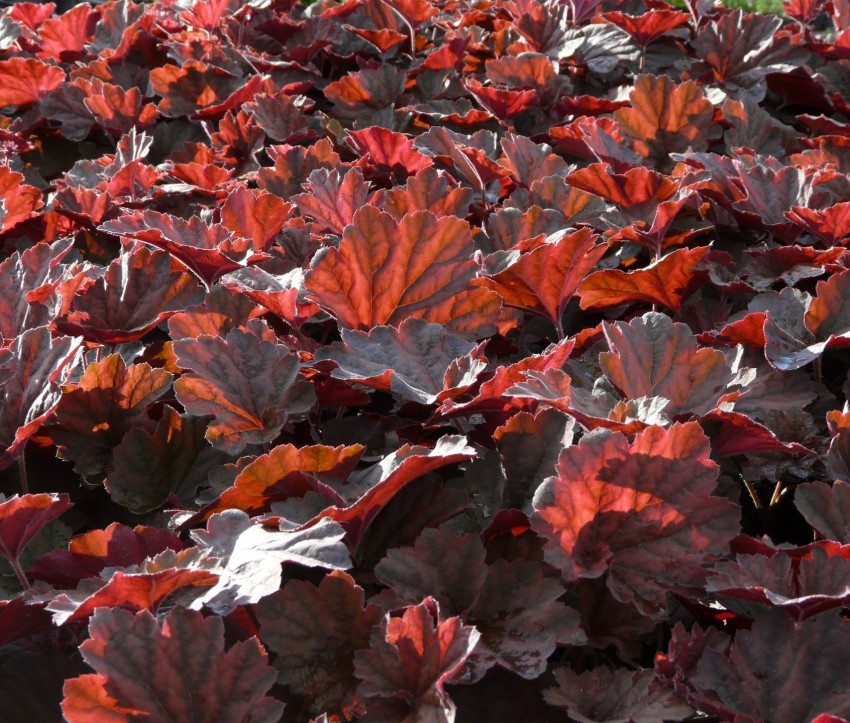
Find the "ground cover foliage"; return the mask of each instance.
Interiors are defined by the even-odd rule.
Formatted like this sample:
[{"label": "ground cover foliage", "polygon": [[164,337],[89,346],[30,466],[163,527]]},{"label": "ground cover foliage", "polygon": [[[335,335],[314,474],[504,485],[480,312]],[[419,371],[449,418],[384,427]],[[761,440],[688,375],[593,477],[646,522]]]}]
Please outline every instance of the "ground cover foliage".
[{"label": "ground cover foliage", "polygon": [[850,639],[844,610],[850,600],[850,250],[850,3],[789,1],[783,19],[691,3],[682,11],[657,0],[322,1],[306,6],[289,0],[122,2],[54,12],[54,6],[18,3],[0,13],[0,490],[0,709],[14,721],[663,721],[703,715],[719,720],[834,723],[850,716]]}]

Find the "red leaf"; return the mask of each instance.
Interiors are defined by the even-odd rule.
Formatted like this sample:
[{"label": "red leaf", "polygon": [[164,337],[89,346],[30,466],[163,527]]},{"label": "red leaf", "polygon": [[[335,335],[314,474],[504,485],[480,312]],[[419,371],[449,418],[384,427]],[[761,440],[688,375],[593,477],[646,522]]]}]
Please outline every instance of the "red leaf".
[{"label": "red leaf", "polygon": [[92,38],[99,15],[88,6],[81,4],[69,10],[62,15],[45,20],[39,29],[40,42],[41,48],[37,55],[65,62],[71,63],[78,60],[82,57],[85,44]]},{"label": "red leaf", "polygon": [[352,222],[355,212],[367,203],[369,188],[369,183],[364,181],[361,170],[352,168],[343,175],[337,170],[328,171],[322,168],[311,172],[304,186],[308,192],[292,197],[292,201],[302,213],[318,221],[322,228],[326,228],[337,234],[342,234],[344,228]]},{"label": "red leaf", "polygon": [[90,363],[77,385],[65,388],[56,410],[56,423],[47,428],[57,446],[59,457],[73,460],[77,471],[84,476],[93,476],[107,472],[111,464],[113,451],[130,428],[153,426],[147,414],[147,407],[170,389],[172,375],[162,369],[153,369],[146,363],[133,365],[128,368],[119,354],[113,354],[100,362]]},{"label": "red leaf", "polygon": [[44,98],[47,94],[61,86],[66,80],[65,72],[59,67],[45,63],[33,58],[12,57],[8,59],[0,61],[0,106],[18,106],[37,102]]},{"label": "red leaf", "polygon": [[328,507],[316,519],[328,518],[340,522],[345,528],[351,541],[351,548],[355,549],[369,525],[379,512],[409,483],[439,468],[465,460],[472,459],[476,456],[475,450],[466,444],[466,438],[458,436],[443,436],[432,449],[419,446],[405,445],[369,469],[351,475],[346,485],[337,487],[336,492],[345,496],[348,503],[345,507]]},{"label": "red leaf", "polygon": [[825,209],[813,209],[800,206],[793,206],[790,211],[786,211],[785,216],[825,243],[829,246],[843,243],[850,234],[850,202],[844,202],[835,204]]},{"label": "red leaf", "polygon": [[608,269],[592,273],[578,285],[577,293],[581,298],[581,309],[602,309],[614,307],[624,303],[642,301],[656,305],[664,305],[676,312],[680,311],[682,303],[707,279],[707,272],[697,269],[699,263],[708,251],[709,247],[700,247],[693,249],[680,249],[670,253],[643,269],[626,272],[615,269]]},{"label": "red leaf", "polygon": [[363,681],[358,688],[358,694],[367,702],[367,713],[395,720],[410,719],[453,720],[455,707],[443,686],[460,667],[475,647],[480,635],[473,627],[464,626],[458,617],[442,620],[435,602],[429,599],[419,605],[407,608],[402,617],[393,618],[388,615],[373,631],[369,649],[355,651],[355,675]]},{"label": "red leaf", "polygon": [[472,243],[468,224],[454,217],[438,218],[428,211],[421,211],[405,216],[398,224],[393,217],[367,205],[355,213],[352,224],[345,228],[339,248],[326,247],[316,255],[306,276],[305,285],[316,303],[334,315],[342,327],[367,330],[382,324],[396,325],[411,316],[447,326],[451,330],[471,336],[481,336],[493,331],[499,314],[498,296],[489,291],[469,286],[478,266],[471,258]]},{"label": "red leaf", "polygon": [[386,62],[374,69],[365,69],[354,73],[350,73],[326,86],[324,90],[325,97],[334,103],[337,114],[347,118],[367,118],[373,114],[376,109],[382,109],[394,103],[404,93],[407,72]]},{"label": "red leaf", "polygon": [[161,251],[153,251],[141,245],[136,249],[123,253],[108,266],[103,276],[93,284],[74,296],[69,313],[55,322],[57,329],[61,332],[78,335],[92,342],[112,345],[138,340],[176,311],[201,301],[204,292],[191,274],[175,269],[168,253]]},{"label": "red leaf", "polygon": [[257,94],[251,102],[244,105],[244,109],[252,114],[269,137],[274,140],[283,143],[297,143],[311,140],[316,137],[317,133],[311,126],[309,117],[302,111],[309,108],[310,102],[303,97],[293,98],[285,94],[267,95],[269,94]]},{"label": "red leaf", "polygon": [[[256,637],[236,644],[224,653],[224,622],[217,616],[205,618],[200,613],[175,608],[160,622],[146,610],[135,614],[119,609],[98,611],[89,623],[89,638],[81,647],[84,660],[99,673],[66,680],[62,710],[69,723],[93,723],[139,717],[179,720],[215,720],[221,723],[236,723],[250,719],[259,723],[271,723],[279,719],[284,705],[264,695],[276,680],[274,670],[267,665],[266,656]],[[156,666],[151,665],[151,655],[155,656]]]},{"label": "red leaf", "polygon": [[354,652],[368,648],[371,630],[382,619],[381,608],[376,605],[364,606],[365,594],[346,573],[329,573],[316,588],[308,582],[294,580],[287,583],[283,589],[263,599],[257,607],[261,638],[278,656],[274,664],[280,672],[278,680],[306,699],[311,713],[341,713],[357,703],[355,691],[358,682],[354,676]]},{"label": "red leaf", "polygon": [[673,323],[669,317],[659,313],[651,312],[627,324],[620,322],[604,325],[605,336],[612,351],[600,354],[600,364],[607,377],[628,399],[657,396],[670,400],[665,410],[670,416],[686,413],[702,415],[714,409],[721,397],[728,392],[734,376],[724,355],[719,350],[708,348],[697,349],[696,339],[685,324]]},{"label": "red leaf", "polygon": [[[25,184],[23,175],[13,171],[7,166],[0,166],[0,198],[4,211],[0,216],[0,229],[7,230],[35,215],[35,212],[43,206],[43,201],[41,191],[35,187]],[[3,91],[0,85],[0,95]]]},{"label": "red leaf", "polygon": [[644,48],[655,40],[663,36],[673,30],[687,25],[690,17],[687,13],[675,10],[659,10],[654,9],[637,16],[619,12],[610,12],[603,14],[603,18],[627,32],[632,39]]},{"label": "red leaf", "polygon": [[267,250],[290,216],[291,205],[272,194],[263,192],[258,193],[240,185],[229,194],[221,210],[221,222],[223,226],[238,236],[251,240],[255,250]]},{"label": "red leaf", "polygon": [[306,412],[316,401],[311,383],[298,379],[299,359],[288,347],[275,345],[248,332],[233,328],[225,338],[204,335],[197,339],[186,339],[174,342],[173,348],[180,365],[191,370],[194,374],[185,374],[174,384],[177,397],[189,413],[200,416],[210,414],[214,417],[206,433],[206,439],[229,454],[237,454],[250,444],[260,444],[272,441],[277,437],[290,415]]},{"label": "red leaf", "polygon": [[42,527],[68,510],[72,505],[67,494],[43,494],[26,494],[22,496],[17,495],[0,500],[0,554],[15,565],[22,551]]},{"label": "red leaf", "polygon": [[245,266],[269,258],[266,254],[254,248],[254,240],[233,236],[223,225],[209,225],[196,216],[187,221],[170,215],[148,210],[144,212],[124,215],[119,219],[100,225],[99,230],[144,242],[167,251],[191,270],[209,287],[220,277]]},{"label": "red leaf", "polygon": [[115,522],[103,530],[95,530],[75,536],[70,542],[67,550],[56,550],[36,558],[30,573],[37,579],[45,580],[55,585],[75,587],[80,580],[98,575],[105,567],[127,567],[138,564],[168,549],[179,551],[185,547],[179,538],[165,530],[151,527],[137,526],[133,528]]},{"label": "red leaf", "polygon": [[543,315],[556,325],[560,337],[564,336],[562,321],[564,310],[584,279],[604,254],[607,248],[605,244],[596,245],[597,237],[586,228],[573,233],[561,232],[547,238],[544,243],[524,253],[520,253],[517,259],[498,273],[475,280],[475,284],[491,289],[501,296],[505,305]]},{"label": "red leaf", "polygon": [[450,177],[429,165],[407,179],[406,185],[376,192],[370,200],[371,204],[392,215],[397,221],[401,221],[404,216],[423,210],[431,211],[436,217],[455,216],[462,219],[466,218],[473,195],[472,189],[457,187],[450,188]]},{"label": "red leaf", "polygon": [[3,394],[0,398],[0,447],[3,451],[0,461],[0,469],[5,468],[20,456],[28,440],[51,415],[59,404],[62,394],[59,385],[74,365],[72,361],[80,350],[81,339],[68,337],[52,338],[47,328],[43,326],[25,331],[14,340],[5,359],[0,352],[0,384],[3,388]]},{"label": "red leaf", "polygon": [[540,101],[535,90],[507,90],[484,86],[474,79],[467,79],[464,83],[465,89],[473,95],[483,107],[500,120],[507,120],[538,105]]},{"label": "red leaf", "polygon": [[158,114],[156,107],[152,102],[143,106],[143,98],[140,90],[136,86],[126,90],[119,86],[103,82],[95,77],[92,81],[91,92],[83,101],[99,125],[111,134],[121,136],[133,129],[141,130],[153,126]]},{"label": "red leaf", "polygon": [[635,604],[644,614],[658,616],[665,610],[668,591],[694,589],[704,582],[703,564],[726,550],[728,542],[738,531],[739,508],[723,498],[710,496],[717,481],[718,467],[709,460],[710,444],[696,423],[675,424],[668,429],[653,426],[637,434],[630,446],[624,435],[599,429],[584,437],[579,445],[562,450],[555,476],[545,480],[535,495],[532,525],[547,541],[546,560],[560,569],[567,580],[606,575],[608,587],[619,601]]},{"label": "red leaf", "polygon": [[204,520],[213,514],[228,509],[239,509],[254,515],[268,509],[271,503],[293,497],[302,497],[309,491],[318,492],[337,501],[342,500],[319,480],[330,478],[344,480],[350,476],[365,450],[361,445],[334,447],[315,445],[298,448],[288,443],[276,447],[268,453],[260,456],[245,466],[235,479],[234,484],[223,492],[217,500],[206,506],[191,519],[192,523]]},{"label": "red leaf", "polygon": [[432,160],[414,148],[412,140],[406,136],[378,126],[373,126],[362,130],[349,132],[346,137],[346,143],[361,157],[357,164],[365,170],[367,177],[372,178],[389,174],[394,180],[401,181],[432,165]]},{"label": "red leaf", "polygon": [[155,92],[162,97],[158,110],[167,117],[189,116],[194,119],[212,117],[223,114],[228,110],[236,109],[255,95],[262,83],[262,76],[253,75],[248,78],[235,76],[223,70],[196,60],[189,60],[180,67],[170,64],[154,68],[150,73],[150,81]]}]

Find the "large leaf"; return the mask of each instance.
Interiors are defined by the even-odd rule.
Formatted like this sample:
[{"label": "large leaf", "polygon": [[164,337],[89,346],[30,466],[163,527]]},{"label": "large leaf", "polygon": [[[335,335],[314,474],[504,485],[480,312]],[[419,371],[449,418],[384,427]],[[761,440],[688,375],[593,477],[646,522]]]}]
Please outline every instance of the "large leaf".
[{"label": "large leaf", "polygon": [[78,353],[82,339],[64,336],[53,339],[46,326],[26,330],[17,337],[5,357],[0,352],[0,383],[3,387],[3,394],[0,398],[0,447],[3,451],[0,461],[0,469],[5,468],[21,455],[28,440],[53,413],[62,398],[60,383],[70,370],[67,367]]},{"label": "large leaf", "polygon": [[697,423],[675,424],[668,429],[653,426],[637,434],[631,446],[624,435],[599,429],[584,437],[579,445],[562,450],[555,475],[544,481],[535,494],[532,525],[546,540],[546,560],[560,569],[567,580],[605,576],[616,599],[634,604],[646,614],[658,614],[666,608],[668,591],[699,588],[705,580],[704,565],[725,551],[729,540],[738,532],[738,507],[725,499],[711,496],[717,480],[717,466],[709,460],[710,446]]},{"label": "large leaf", "polygon": [[114,354],[99,362],[89,364],[78,384],[65,388],[56,410],[56,421],[49,430],[62,458],[73,460],[77,471],[85,477],[107,472],[111,464],[113,451],[129,430],[154,426],[147,414],[148,406],[170,390],[172,375],[161,369],[153,369],[146,363],[127,366],[120,354]]},{"label": "large leaf", "polygon": [[465,626],[458,617],[442,620],[435,601],[427,600],[421,604],[408,608],[401,617],[385,616],[383,620],[372,632],[369,649],[355,651],[355,675],[362,680],[357,693],[366,700],[368,706],[365,720],[425,720],[443,723],[452,723],[455,719],[455,707],[443,686],[460,667],[476,645],[479,635],[474,628]]},{"label": "large leaf", "polygon": [[214,418],[205,435],[209,441],[230,454],[241,452],[247,445],[267,443],[277,437],[290,415],[306,412],[316,401],[311,383],[298,379],[300,365],[298,357],[285,346],[279,346],[239,329],[232,329],[225,338],[204,335],[196,339],[184,339],[173,343],[173,347],[179,363],[194,373],[182,375],[175,384],[177,398],[190,413],[201,416],[211,414]]},{"label": "large leaf", "polygon": [[261,638],[278,656],[274,665],[280,672],[278,680],[307,699],[310,710],[317,715],[325,711],[341,712],[354,703],[358,681],[354,676],[354,651],[368,648],[371,630],[382,618],[382,610],[376,605],[365,606],[365,594],[345,573],[332,573],[325,576],[317,587],[303,581],[291,581],[281,590],[263,599],[257,607]]},{"label": "large leaf", "polygon": [[80,647],[84,660],[97,672],[66,681],[62,711],[69,723],[91,723],[141,717],[152,722],[187,720],[224,723],[243,723],[248,720],[258,723],[275,723],[283,712],[282,704],[265,695],[274,682],[275,676],[256,637],[237,643],[224,652],[224,622],[216,616],[205,618],[199,613],[175,607],[161,622],[145,610],[136,614],[120,609],[101,609],[93,617],[89,626],[89,639]]},{"label": "large leaf", "polygon": [[352,223],[345,228],[339,248],[327,247],[317,254],[305,279],[306,287],[315,301],[335,317],[343,327],[366,330],[381,324],[395,325],[412,316],[443,325],[460,333],[478,336],[493,332],[499,313],[499,298],[490,291],[469,287],[477,268],[471,257],[473,249],[468,223],[451,216],[437,217],[427,210],[406,215],[398,224],[393,217],[367,205],[355,213]]}]

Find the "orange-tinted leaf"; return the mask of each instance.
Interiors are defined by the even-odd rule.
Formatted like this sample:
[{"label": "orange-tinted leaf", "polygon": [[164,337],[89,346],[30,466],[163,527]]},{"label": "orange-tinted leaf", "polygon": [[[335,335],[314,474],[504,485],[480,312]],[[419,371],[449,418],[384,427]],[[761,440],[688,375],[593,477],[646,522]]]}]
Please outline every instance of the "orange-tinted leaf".
[{"label": "orange-tinted leaf", "polygon": [[248,267],[231,273],[225,282],[230,288],[237,289],[241,294],[260,306],[279,316],[296,328],[320,311],[319,307],[306,299],[303,280],[304,276],[302,269],[298,268],[279,276],[272,275],[258,267]]},{"label": "orange-tinted leaf", "polygon": [[136,249],[123,253],[107,267],[104,275],[93,284],[74,296],[69,313],[55,322],[60,332],[82,336],[88,341],[104,344],[116,344],[138,340],[173,313],[201,301],[203,297],[202,288],[191,274],[173,267],[170,255],[163,251],[154,251],[140,245]]},{"label": "orange-tinted leaf", "polygon": [[255,250],[266,250],[283,227],[289,216],[291,205],[274,195],[263,192],[258,193],[240,185],[229,194],[221,210],[221,222],[223,226],[238,236],[251,240]]},{"label": "orange-tinted leaf", "polygon": [[15,495],[7,499],[3,495],[0,501],[0,555],[15,564],[22,551],[42,527],[72,507],[68,494],[42,494]]},{"label": "orange-tinted leaf", "polygon": [[152,126],[156,119],[158,112],[155,105],[151,103],[144,105],[141,91],[136,86],[126,90],[119,86],[103,82],[93,78],[91,92],[83,101],[99,125],[108,132],[120,136],[135,128],[140,130]]},{"label": "orange-tinted leaf", "polygon": [[14,57],[0,61],[0,106],[15,106],[38,102],[52,91],[60,87],[66,80],[65,73],[62,68],[48,64],[34,58]]},{"label": "orange-tinted leaf", "polygon": [[562,450],[556,475],[545,480],[535,495],[532,523],[536,531],[547,539],[546,560],[560,569],[567,580],[606,575],[608,586],[618,600],[635,604],[645,615],[659,615],[666,607],[669,591],[699,588],[704,580],[703,564],[726,551],[729,540],[739,532],[739,507],[713,495],[719,468],[709,459],[710,445],[697,423],[675,424],[668,429],[653,426],[637,434],[631,446],[624,435],[600,429],[584,437],[578,445]]},{"label": "orange-tinted leaf", "polygon": [[370,200],[371,204],[392,215],[397,221],[401,221],[404,216],[421,210],[427,210],[439,217],[452,215],[462,219],[466,218],[473,195],[472,189],[457,187],[450,188],[450,179],[445,173],[429,166],[420,170],[413,176],[408,179],[405,186],[379,191]]},{"label": "orange-tinted leaf", "polygon": [[606,251],[606,244],[595,245],[598,237],[585,228],[573,233],[561,232],[547,238],[546,242],[528,252],[520,254],[517,260],[498,273],[476,280],[475,284],[491,289],[501,296],[505,305],[536,313],[540,313],[554,322],[562,337],[563,333],[561,321],[565,308],[581,283]]},{"label": "orange-tinted leaf", "polygon": [[815,209],[798,206],[793,206],[785,215],[804,229],[818,238],[829,246],[843,243],[850,234],[850,202],[841,202],[824,209]]},{"label": "orange-tinted leaf", "polygon": [[542,53],[523,53],[517,56],[506,56],[486,61],[485,65],[487,77],[494,82],[514,89],[533,88],[543,105],[547,105],[559,96],[570,92],[573,88],[568,76],[558,76],[558,65]]},{"label": "orange-tinted leaf", "polygon": [[612,351],[600,353],[600,364],[607,377],[628,399],[657,396],[670,400],[665,411],[671,416],[689,412],[700,416],[714,409],[721,396],[729,392],[728,387],[734,376],[724,355],[719,350],[708,348],[697,349],[696,340],[687,325],[674,322],[664,314],[651,312],[627,324],[620,322],[604,325],[605,335]]},{"label": "orange-tinted leaf", "polygon": [[256,309],[256,305],[245,296],[234,292],[225,286],[217,285],[207,295],[202,305],[192,306],[171,316],[168,321],[169,334],[173,340],[198,337],[205,334],[215,336],[224,336],[233,328],[244,328],[252,314]]},{"label": "orange-tinted leaf", "polygon": [[350,73],[342,78],[327,85],[324,90],[325,97],[334,102],[336,111],[350,118],[369,117],[377,109],[385,108],[395,102],[404,91],[407,74],[404,70],[388,63],[384,63],[376,68]]},{"label": "orange-tinted leaf", "polygon": [[223,275],[252,263],[267,259],[268,255],[255,248],[253,239],[235,236],[221,224],[209,225],[196,216],[188,220],[148,210],[140,213],[126,214],[119,219],[100,225],[99,230],[138,240],[167,251],[191,270],[209,287]]},{"label": "orange-tinted leaf", "polygon": [[206,506],[193,518],[193,522],[207,519],[210,515],[228,509],[239,509],[254,515],[268,509],[271,503],[291,497],[301,497],[309,491],[319,491],[337,502],[341,501],[338,495],[332,494],[319,480],[329,477],[344,481],[352,473],[364,451],[361,445],[332,447],[315,445],[298,448],[290,444],[280,445],[249,463],[237,476],[232,487],[224,491],[216,501]]},{"label": "orange-tinted leaf", "polygon": [[606,269],[591,274],[579,284],[576,292],[581,298],[581,309],[604,309],[627,303],[642,301],[646,303],[663,305],[677,312],[686,298],[696,291],[699,286],[706,281],[708,274],[696,267],[708,251],[709,247],[700,247],[693,249],[677,249],[643,269],[627,272],[616,269]]},{"label": "orange-tinted leaf", "polygon": [[720,128],[714,122],[714,110],[711,102],[705,98],[701,89],[690,80],[677,86],[669,76],[639,75],[635,81],[635,86],[630,95],[632,107],[615,111],[614,116],[622,133],[632,139],[635,151],[645,158],[652,167],[662,170],[672,167],[673,163],[668,154],[683,152],[688,150],[701,151],[707,149],[707,140],[720,135]]},{"label": "orange-tinted leaf", "polygon": [[35,577],[63,587],[74,587],[83,579],[97,576],[105,567],[126,567],[138,564],[168,549],[179,551],[185,547],[180,539],[166,530],[138,525],[134,529],[116,522],[101,530],[94,530],[78,535],[71,539],[67,549],[58,549],[36,558],[30,573]]},{"label": "orange-tinted leaf", "polygon": [[26,330],[15,338],[5,357],[0,352],[0,385],[4,389],[0,401],[0,451],[0,469],[7,467],[20,456],[28,440],[54,411],[62,396],[59,385],[66,374],[66,367],[78,353],[82,342],[80,338],[64,337],[52,338],[46,326]]},{"label": "orange-tinted leaf", "polygon": [[444,620],[440,617],[437,603],[427,598],[422,604],[407,608],[402,617],[393,618],[388,615],[373,629],[369,649],[355,652],[355,675],[363,681],[358,688],[358,693],[367,703],[367,713],[389,720],[416,719],[442,721],[453,721],[455,707],[443,686],[461,666],[477,644],[480,635],[475,628],[465,626],[457,616]]},{"label": "orange-tinted leaf", "polygon": [[389,174],[394,180],[402,181],[421,170],[430,167],[433,163],[431,159],[414,148],[412,140],[405,135],[377,126],[373,126],[362,130],[349,132],[346,137],[346,143],[361,157],[357,164],[366,171],[367,177],[372,178]]},{"label": "orange-tinted leaf", "polygon": [[270,95],[264,94],[257,94],[252,101],[244,106],[245,110],[250,111],[270,138],[281,143],[296,143],[310,140],[316,137],[316,131],[311,128],[309,117],[302,111],[303,105],[298,101],[304,101],[303,97],[294,99],[285,94]]},{"label": "orange-tinted leaf", "polygon": [[325,576],[317,588],[306,581],[292,580],[283,589],[263,599],[257,607],[261,638],[278,656],[274,665],[280,672],[279,681],[307,699],[310,711],[316,715],[325,712],[340,713],[356,701],[355,690],[358,682],[354,675],[354,651],[368,648],[371,629],[381,620],[382,612],[378,605],[365,605],[365,594],[349,575],[342,573],[332,573]]},{"label": "orange-tinted leaf", "polygon": [[185,595],[187,601],[199,595],[218,582],[219,577],[215,572],[182,568],[171,568],[151,572],[127,573],[120,571],[105,573],[101,577],[82,580],[76,590],[57,595],[46,608],[53,613],[53,624],[60,625],[86,619],[98,608],[122,608],[133,611],[149,610],[155,613],[167,598],[176,596],[179,592]]},{"label": "orange-tinted leaf", "polygon": [[204,617],[201,613],[175,608],[160,622],[146,610],[135,614],[122,609],[100,610],[93,616],[89,626],[89,639],[80,647],[84,660],[99,673],[67,680],[62,710],[69,723],[99,723],[128,720],[129,716],[159,720],[214,720],[226,723],[249,720],[259,723],[273,723],[279,719],[284,705],[264,695],[275,682],[275,672],[267,663],[266,655],[256,637],[237,643],[224,652],[224,623],[219,616]]},{"label": "orange-tinted leaf", "polygon": [[249,444],[260,444],[272,441],[280,432],[290,415],[305,412],[315,403],[315,395],[311,383],[297,379],[300,366],[299,358],[286,347],[275,345],[248,332],[233,328],[225,338],[204,335],[197,339],[185,339],[174,342],[173,347],[181,366],[191,370],[193,374],[184,374],[175,384],[176,397],[190,413],[200,416],[211,414],[214,418],[206,433],[207,440],[231,454],[239,453]]},{"label": "orange-tinted leaf", "polygon": [[150,73],[150,81],[155,92],[163,98],[159,105],[159,111],[167,117],[190,116],[194,118],[219,115],[251,99],[258,90],[262,82],[262,76],[254,75],[247,78],[232,75],[223,70],[196,60],[189,60],[179,67],[169,64],[154,68]]},{"label": "orange-tinted leaf", "polygon": [[606,12],[602,17],[625,31],[640,45],[644,47],[671,31],[687,24],[690,17],[687,13],[675,10],[653,9],[636,16],[620,12]]},{"label": "orange-tinted leaf", "polygon": [[327,170],[323,168],[311,172],[304,186],[308,192],[295,196],[291,199],[301,213],[314,219],[323,227],[337,234],[342,234],[344,228],[351,223],[356,211],[367,203],[369,183],[364,181],[361,169],[350,169],[343,175],[337,170]]},{"label": "orange-tinted leaf", "polygon": [[501,89],[483,85],[474,79],[467,79],[464,83],[465,89],[475,97],[482,106],[500,120],[507,120],[538,105],[540,101],[534,89],[522,90]]},{"label": "orange-tinted leaf", "polygon": [[399,224],[389,215],[367,205],[356,212],[352,224],[346,227],[339,248],[326,247],[316,255],[306,276],[305,285],[316,303],[335,316],[342,327],[367,330],[379,325],[397,325],[410,316],[445,325],[458,333],[479,336],[492,332],[499,313],[499,297],[486,289],[471,288],[469,283],[476,273],[477,266],[471,258],[472,244],[468,223],[449,216],[439,219],[427,210],[406,215]]},{"label": "orange-tinted leaf", "polygon": [[89,364],[77,385],[65,388],[56,410],[56,422],[48,429],[59,450],[58,457],[74,460],[76,470],[85,477],[107,472],[111,462],[113,450],[120,442],[126,432],[135,427],[153,426],[147,415],[148,406],[168,391],[171,383],[172,375],[160,369],[153,369],[146,363],[133,365],[128,368],[119,354],[114,354],[99,362]]}]

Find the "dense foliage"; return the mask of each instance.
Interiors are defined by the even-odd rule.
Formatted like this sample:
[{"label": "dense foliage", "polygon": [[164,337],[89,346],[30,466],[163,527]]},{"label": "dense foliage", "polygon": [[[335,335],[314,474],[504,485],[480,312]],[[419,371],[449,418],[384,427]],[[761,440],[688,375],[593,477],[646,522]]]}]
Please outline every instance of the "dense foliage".
[{"label": "dense foliage", "polygon": [[0,601],[0,709],[9,720],[125,721],[663,721],[704,714],[719,720],[835,723],[850,716],[848,606],[850,582],[850,0],[791,0],[784,20],[690,1],[684,11],[657,0],[332,0],[167,0],[143,5],[122,0],[55,13],[52,5],[18,3],[0,12]]}]

